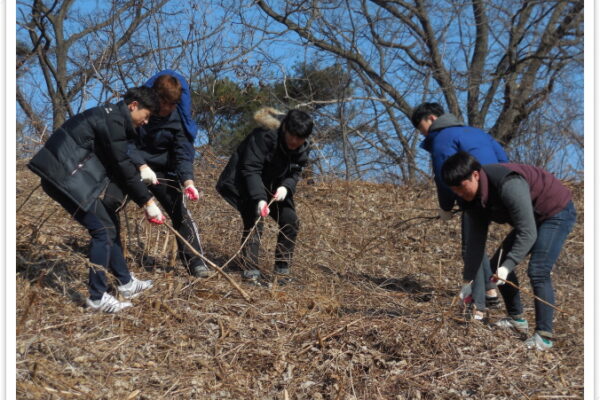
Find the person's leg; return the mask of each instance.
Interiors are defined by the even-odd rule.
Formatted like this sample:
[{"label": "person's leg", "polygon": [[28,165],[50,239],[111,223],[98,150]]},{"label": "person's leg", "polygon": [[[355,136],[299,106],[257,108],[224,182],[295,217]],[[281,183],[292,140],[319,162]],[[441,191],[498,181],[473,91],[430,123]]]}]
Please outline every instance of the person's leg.
[{"label": "person's leg", "polygon": [[[204,254],[198,229],[189,211],[185,205],[182,191],[174,177],[157,171],[157,176],[161,183],[158,185],[151,185],[150,188],[152,192],[172,221],[173,227],[196,251],[203,255]],[[178,254],[181,261],[184,266],[189,273],[195,274],[197,267],[201,267],[206,273],[201,275],[208,275],[209,270],[202,258],[197,256],[177,237]]]},{"label": "person's leg", "polygon": [[279,226],[279,230],[275,254],[275,272],[281,274],[289,274],[291,262],[293,255],[296,240],[299,229],[299,221],[292,202],[284,201],[273,205],[271,215],[277,222]]},{"label": "person's leg", "polygon": [[[89,269],[88,287],[91,300],[100,300],[108,289],[104,269],[108,267],[111,261],[111,251],[112,245],[116,236],[116,230],[107,211],[101,202],[98,199],[87,212],[82,210],[64,194],[48,182],[42,180],[42,188],[49,196],[60,204],[73,218],[87,229],[91,236],[91,238],[88,257],[92,265]],[[114,272],[120,284],[128,283],[132,279],[125,264],[123,269],[118,267]]]},{"label": "person's leg", "polygon": [[[118,213],[126,204],[127,200],[126,196],[119,186],[113,182],[110,182],[101,201],[106,211],[107,215],[114,227],[114,234],[111,238],[112,242],[110,253],[110,258],[108,266],[109,270],[120,280],[131,274],[128,271],[127,263],[124,256],[120,234],[120,221]],[[127,281],[120,284],[129,283]]]},{"label": "person's leg", "polygon": [[[497,286],[502,296],[506,306],[507,314],[514,319],[522,319],[523,309],[520,297],[520,291],[511,285],[507,284]],[[513,230],[506,237],[499,248],[495,253],[490,262],[492,274],[495,274],[498,266],[501,266],[509,250],[513,244],[517,233]],[[507,277],[507,280],[519,287],[519,281],[516,274],[513,270]]]},{"label": "person's leg", "polygon": [[258,217],[256,210],[256,203],[253,201],[244,201],[241,206],[240,209],[243,225],[242,243],[246,242],[242,249],[241,265],[244,271],[242,276],[245,278],[255,278],[260,276],[260,272],[258,266],[261,239],[263,227],[263,222],[261,219],[255,228],[254,227]]},{"label": "person's leg", "polygon": [[[551,271],[559,255],[565,241],[575,222],[576,214],[573,204],[569,203],[565,209],[557,214],[541,223],[538,228],[538,235],[535,243],[530,252],[531,256],[527,272],[535,295],[551,304],[555,303],[554,291],[552,286]],[[553,330],[553,308],[535,299],[536,332],[546,338],[551,338]]]},{"label": "person's leg", "polygon": [[[477,273],[476,277],[473,281],[471,285],[472,294],[473,301],[477,310],[482,313],[486,310],[485,291],[485,281],[484,270],[481,266]],[[465,239],[467,235],[466,230],[467,226],[465,214],[464,211],[461,215],[461,249],[463,260],[465,259],[466,249],[466,243]],[[484,253],[484,261],[488,258]],[[489,260],[488,262],[488,269],[489,267]]]}]

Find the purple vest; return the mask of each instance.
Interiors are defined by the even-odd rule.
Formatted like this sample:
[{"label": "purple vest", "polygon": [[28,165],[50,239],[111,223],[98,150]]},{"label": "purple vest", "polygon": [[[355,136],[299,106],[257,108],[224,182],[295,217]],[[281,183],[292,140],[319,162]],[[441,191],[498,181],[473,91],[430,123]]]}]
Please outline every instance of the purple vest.
[{"label": "purple vest", "polygon": [[550,173],[540,168],[524,164],[508,163],[503,164],[493,164],[483,165],[480,175],[480,195],[482,208],[492,208],[499,206],[496,204],[495,198],[505,179],[513,173],[516,173],[525,179],[529,185],[533,208],[536,220],[539,222],[553,216],[564,209],[572,198],[570,190],[566,187],[555,177]]}]

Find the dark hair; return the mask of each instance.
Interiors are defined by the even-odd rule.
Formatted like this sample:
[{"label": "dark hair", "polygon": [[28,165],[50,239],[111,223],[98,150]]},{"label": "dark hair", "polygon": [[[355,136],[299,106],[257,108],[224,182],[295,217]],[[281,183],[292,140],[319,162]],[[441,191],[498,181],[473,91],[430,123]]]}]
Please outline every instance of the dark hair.
[{"label": "dark hair", "polygon": [[449,186],[460,186],[461,182],[470,178],[473,172],[481,170],[481,165],[475,157],[464,151],[460,151],[447,159],[442,166],[441,170],[442,178],[445,184]]},{"label": "dark hair", "polygon": [[173,104],[179,103],[181,99],[182,91],[182,86],[180,82],[177,78],[169,74],[165,74],[158,77],[155,81],[152,88],[156,91],[160,98],[164,103]]},{"label": "dark hair", "polygon": [[311,116],[305,112],[298,110],[290,110],[283,119],[280,125],[285,128],[286,131],[295,136],[302,138],[306,138],[312,133],[313,125],[313,121]]},{"label": "dark hair", "polygon": [[131,102],[136,101],[139,103],[139,107],[143,109],[148,109],[153,114],[157,114],[160,109],[160,99],[156,91],[148,87],[142,86],[142,87],[129,88],[123,97],[125,104],[129,105]]},{"label": "dark hair", "polygon": [[427,117],[430,115],[434,115],[438,117],[444,114],[444,110],[442,106],[438,103],[422,103],[413,110],[411,117],[411,121],[414,127],[417,128],[422,119]]}]

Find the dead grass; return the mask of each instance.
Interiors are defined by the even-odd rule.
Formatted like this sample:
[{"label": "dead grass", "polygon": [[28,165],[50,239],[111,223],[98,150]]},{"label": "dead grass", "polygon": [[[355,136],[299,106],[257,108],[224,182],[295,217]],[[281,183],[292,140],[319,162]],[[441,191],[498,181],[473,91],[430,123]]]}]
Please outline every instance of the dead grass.
[{"label": "dead grass", "polygon": [[[579,220],[553,272],[558,306],[570,313],[556,315],[555,331],[558,337],[551,353],[526,352],[517,336],[466,320],[458,306],[449,308],[461,282],[460,242],[458,217],[447,223],[426,217],[436,216],[435,194],[431,187],[405,187],[341,181],[301,183],[296,200],[301,226],[293,270],[296,280],[291,286],[262,289],[243,286],[253,300],[248,302],[221,276],[197,281],[188,276],[173,255],[173,237],[166,228],[146,225],[138,208],[130,204],[127,209],[129,223],[122,226],[131,270],[141,277],[154,279],[156,288],[136,301],[131,311],[113,316],[88,312],[82,305],[87,294],[85,258],[88,234],[40,189],[29,195],[39,180],[20,163],[17,174],[17,207],[24,203],[17,216],[17,324],[16,353],[17,397],[21,399],[381,399],[428,399],[583,398],[583,187],[574,185]],[[236,211],[219,198],[213,188],[223,163],[211,158],[202,162],[196,171],[205,196],[190,207],[202,231],[207,256],[220,265],[238,250],[242,224]],[[261,268],[270,275],[276,230],[274,223],[267,223]],[[497,245],[506,229],[496,226],[492,229],[492,243]],[[524,296],[527,318],[534,321],[532,298]],[[491,322],[503,316],[502,309],[491,310]],[[227,270],[239,282],[239,273],[231,268]],[[526,283],[523,265],[519,266],[520,275]]]}]

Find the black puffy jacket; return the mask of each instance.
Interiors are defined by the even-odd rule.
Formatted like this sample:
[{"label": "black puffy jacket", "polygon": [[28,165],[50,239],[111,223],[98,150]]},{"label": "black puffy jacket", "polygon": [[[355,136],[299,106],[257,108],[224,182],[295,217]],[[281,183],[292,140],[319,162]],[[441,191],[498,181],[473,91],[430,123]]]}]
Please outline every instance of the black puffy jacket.
[{"label": "black puffy jacket", "polygon": [[284,186],[289,190],[288,199],[291,201],[303,168],[307,162],[311,144],[308,140],[299,148],[295,150],[288,150],[284,144],[283,131],[279,130],[270,130],[262,128],[256,128],[241,143],[231,157],[227,165],[221,174],[216,187],[217,191],[233,206],[240,209],[242,200],[251,200],[257,202],[261,200],[269,201],[278,186]]},{"label": "black puffy jacket", "polygon": [[52,134],[41,150],[28,162],[28,167],[35,173],[51,183],[84,210],[88,211],[93,202],[102,192],[110,180],[115,181],[125,193],[129,194],[136,203],[141,206],[153,196],[141,181],[139,172],[128,156],[128,140],[132,140],[135,133],[128,108],[124,102],[115,103],[90,109],[71,118]]},{"label": "black puffy jacket", "polygon": [[193,163],[195,151],[191,140],[185,132],[178,109],[175,109],[167,118],[151,117],[150,122],[145,126],[138,128],[139,134],[129,148],[131,158],[138,167],[145,163],[156,172],[175,173],[181,182],[194,179],[193,170]]}]

